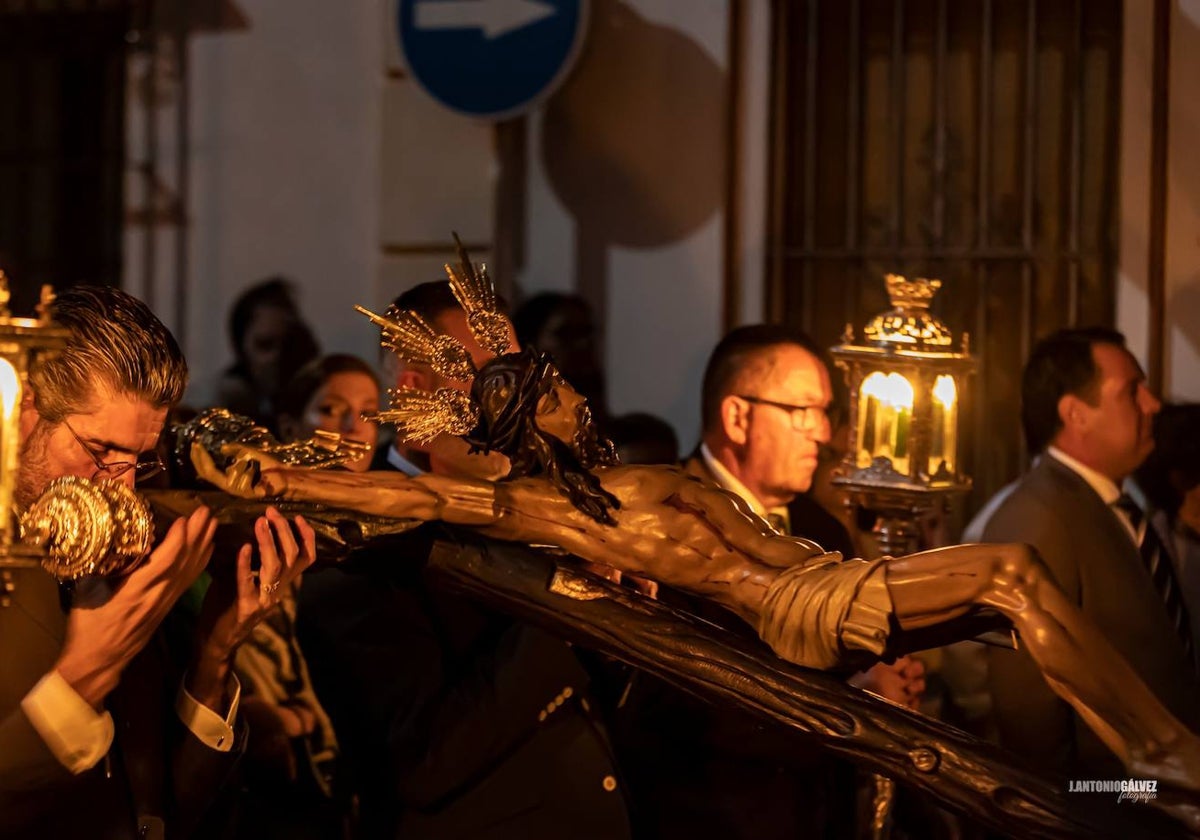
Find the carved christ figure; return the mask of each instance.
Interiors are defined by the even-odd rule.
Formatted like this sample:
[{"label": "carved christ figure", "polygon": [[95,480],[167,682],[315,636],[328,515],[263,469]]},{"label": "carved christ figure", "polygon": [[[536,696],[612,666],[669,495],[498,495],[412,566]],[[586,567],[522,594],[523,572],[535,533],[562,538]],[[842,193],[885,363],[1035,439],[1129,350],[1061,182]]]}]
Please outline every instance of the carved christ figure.
[{"label": "carved christ figure", "polygon": [[[223,472],[203,447],[192,447],[192,458],[201,477],[238,496],[316,502],[379,516],[443,522],[472,528],[495,539],[558,546],[574,555],[715,600],[747,620],[781,657],[806,667],[827,668],[867,655],[881,657],[895,634],[943,623],[984,607],[1010,618],[1052,689],[1073,707],[1133,775],[1155,778],[1184,796],[1160,796],[1159,803],[1199,830],[1200,814],[1194,792],[1200,790],[1200,739],[1176,720],[1086,617],[1064,597],[1032,550],[1024,545],[963,545],[875,561],[845,559],[803,539],[778,535],[736,496],[672,467],[618,466],[610,444],[598,437],[585,401],[558,374],[549,358],[529,350],[496,356],[474,373],[470,394],[396,394],[393,410],[380,415],[411,437],[432,435],[436,429],[453,429],[479,450],[503,452],[513,464],[509,477],[500,481],[393,473],[344,473],[288,468],[263,453],[238,445],[221,453],[232,460]],[[384,344],[397,349],[412,313],[389,313]]]}]

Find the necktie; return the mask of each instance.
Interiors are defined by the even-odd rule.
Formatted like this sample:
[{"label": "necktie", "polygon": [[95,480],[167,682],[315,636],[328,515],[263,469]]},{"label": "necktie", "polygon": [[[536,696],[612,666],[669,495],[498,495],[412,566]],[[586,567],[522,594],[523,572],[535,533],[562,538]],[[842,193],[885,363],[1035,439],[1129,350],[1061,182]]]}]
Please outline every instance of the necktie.
[{"label": "necktie", "polygon": [[1163,603],[1167,615],[1182,643],[1189,662],[1194,663],[1194,648],[1189,617],[1171,562],[1163,548],[1152,523],[1146,520],[1144,512],[1130,496],[1123,494],[1112,504],[1114,508],[1121,510],[1127,515],[1138,537],[1138,547],[1142,560]]}]

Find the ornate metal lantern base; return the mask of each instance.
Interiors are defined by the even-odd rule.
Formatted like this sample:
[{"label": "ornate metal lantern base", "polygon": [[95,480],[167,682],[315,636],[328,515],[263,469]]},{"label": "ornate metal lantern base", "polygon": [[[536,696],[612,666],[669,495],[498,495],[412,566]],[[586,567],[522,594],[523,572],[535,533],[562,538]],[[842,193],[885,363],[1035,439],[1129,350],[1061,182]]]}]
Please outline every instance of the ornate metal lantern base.
[{"label": "ornate metal lantern base", "polygon": [[952,483],[930,486],[913,482],[894,471],[886,458],[876,458],[870,467],[833,478],[833,484],[847,494],[847,505],[871,510],[877,517],[872,533],[882,553],[892,556],[899,556],[920,550],[921,524],[931,513],[948,512],[951,502],[971,489],[970,478],[961,477]]},{"label": "ornate metal lantern base", "polygon": [[867,488],[844,479],[834,479],[834,484],[847,492],[847,504],[872,511],[877,517],[871,533],[878,544],[881,552],[890,556],[900,556],[921,550],[921,522],[934,513],[948,512],[953,499],[965,492],[968,488],[950,490],[945,488],[933,490],[896,488]]}]

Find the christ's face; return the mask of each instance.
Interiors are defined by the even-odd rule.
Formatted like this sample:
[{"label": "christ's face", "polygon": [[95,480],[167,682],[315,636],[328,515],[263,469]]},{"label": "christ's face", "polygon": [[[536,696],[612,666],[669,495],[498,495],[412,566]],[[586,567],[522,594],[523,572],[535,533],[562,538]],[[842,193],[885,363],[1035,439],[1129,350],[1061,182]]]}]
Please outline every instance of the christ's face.
[{"label": "christ's face", "polygon": [[560,377],[556,377],[549,391],[540,398],[536,410],[535,423],[542,432],[558,439],[568,446],[575,448],[580,430],[586,427],[591,422],[590,410],[585,399]]}]

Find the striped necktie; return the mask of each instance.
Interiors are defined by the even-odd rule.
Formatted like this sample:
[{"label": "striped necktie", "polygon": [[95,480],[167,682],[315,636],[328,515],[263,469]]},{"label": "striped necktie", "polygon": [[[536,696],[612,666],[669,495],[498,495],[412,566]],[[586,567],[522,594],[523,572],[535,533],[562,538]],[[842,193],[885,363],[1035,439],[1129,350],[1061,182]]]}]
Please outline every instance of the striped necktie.
[{"label": "striped necktie", "polygon": [[1147,520],[1141,507],[1128,495],[1124,493],[1111,505],[1127,515],[1137,536],[1140,556],[1163,603],[1167,615],[1181,641],[1189,661],[1194,664],[1194,644],[1191,633],[1191,626],[1186,606],[1169,557],[1163,548],[1153,524]]}]

